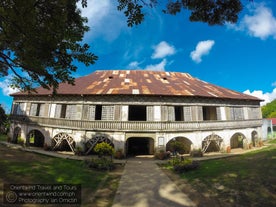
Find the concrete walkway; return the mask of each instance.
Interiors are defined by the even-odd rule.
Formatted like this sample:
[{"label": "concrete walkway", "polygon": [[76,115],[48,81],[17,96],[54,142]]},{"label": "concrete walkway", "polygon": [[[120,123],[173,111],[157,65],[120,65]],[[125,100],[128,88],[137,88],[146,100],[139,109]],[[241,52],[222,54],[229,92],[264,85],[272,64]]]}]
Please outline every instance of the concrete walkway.
[{"label": "concrete walkway", "polygon": [[120,181],[118,189],[113,202],[113,207],[150,207],[154,206],[163,207],[188,207],[197,206],[188,197],[181,191],[177,187],[162,171],[156,164],[156,163],[153,159],[145,158],[133,158],[127,160],[123,174]]}]

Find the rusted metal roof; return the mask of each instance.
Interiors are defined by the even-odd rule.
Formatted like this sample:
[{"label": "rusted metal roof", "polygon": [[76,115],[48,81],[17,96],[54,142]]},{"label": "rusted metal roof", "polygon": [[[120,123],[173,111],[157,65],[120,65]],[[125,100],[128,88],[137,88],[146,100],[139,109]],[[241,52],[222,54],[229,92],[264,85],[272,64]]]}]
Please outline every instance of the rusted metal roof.
[{"label": "rusted metal roof", "polygon": [[[57,91],[58,94],[69,95],[106,95],[110,94],[117,95],[115,94],[128,95],[132,94],[135,95],[151,95],[174,96],[193,96],[202,97],[225,98],[236,99],[261,100],[255,97],[231,90],[214,85],[193,77],[189,73],[171,72],[164,72],[140,70],[105,70],[103,71],[96,71],[89,75],[75,79],[75,85],[70,85],[65,83],[61,83]],[[51,95],[52,91],[40,87],[36,89],[37,93],[33,93],[33,95]],[[12,94],[12,96],[25,95],[27,94],[20,92],[18,93]]]}]

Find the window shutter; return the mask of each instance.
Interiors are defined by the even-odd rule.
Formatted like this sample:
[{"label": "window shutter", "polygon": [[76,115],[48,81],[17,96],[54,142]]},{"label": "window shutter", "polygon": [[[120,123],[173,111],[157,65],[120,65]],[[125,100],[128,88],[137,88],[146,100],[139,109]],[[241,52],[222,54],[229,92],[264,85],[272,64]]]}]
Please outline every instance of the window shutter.
[{"label": "window shutter", "polygon": [[94,105],[90,105],[88,106],[87,119],[90,120],[95,120],[95,110],[96,106]]},{"label": "window shutter", "polygon": [[175,121],[175,111],[173,106],[169,106],[168,109],[168,121]]},{"label": "window shutter", "polygon": [[220,107],[216,107],[216,110],[217,120],[222,120],[221,115],[221,108]]},{"label": "window shutter", "polygon": [[114,120],[114,106],[102,106],[102,120]]},{"label": "window shutter", "polygon": [[154,121],[154,117],[153,106],[147,106],[146,110],[147,108],[147,121]]},{"label": "window shutter", "polygon": [[183,106],[184,116],[184,121],[192,121],[192,116],[191,107],[189,106],[185,106],[184,108]]},{"label": "window shutter", "polygon": [[55,116],[54,117],[56,118],[60,118],[62,105],[60,104],[56,104],[55,111]]},{"label": "window shutter", "polygon": [[198,106],[198,121],[203,121],[203,110],[202,106]]},{"label": "window shutter", "polygon": [[120,113],[121,115],[120,106],[118,105],[116,105],[114,111],[115,109],[114,116],[114,120],[121,120],[121,118]]},{"label": "window shutter", "polygon": [[32,103],[30,109],[30,116],[36,116],[37,110],[37,108],[38,104],[34,103]]}]

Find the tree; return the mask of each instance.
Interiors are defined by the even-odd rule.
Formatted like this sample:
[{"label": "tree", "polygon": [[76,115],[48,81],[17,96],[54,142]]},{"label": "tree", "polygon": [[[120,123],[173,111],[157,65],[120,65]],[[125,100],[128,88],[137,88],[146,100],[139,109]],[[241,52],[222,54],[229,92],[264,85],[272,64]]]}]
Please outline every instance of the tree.
[{"label": "tree", "polygon": [[268,103],[261,108],[262,112],[263,118],[276,118],[276,99],[272,101],[273,102]]},{"label": "tree", "polygon": [[0,106],[0,133],[4,133],[6,131],[5,128],[6,128],[5,126],[7,122],[7,116],[4,109],[3,108],[1,104]]},{"label": "tree", "polygon": [[9,69],[14,73],[13,86],[24,89],[29,90],[40,85],[48,89],[52,88],[55,90],[58,86],[59,82],[67,82],[73,84],[74,80],[71,74],[78,68],[72,63],[76,60],[82,62],[87,66],[93,63],[98,57],[90,52],[87,44],[80,45],[84,34],[89,29],[85,24],[88,20],[82,17],[79,9],[76,4],[79,0],[53,0],[49,1],[45,0],[2,0],[0,3],[0,77],[8,75]]},{"label": "tree", "polygon": [[[76,4],[81,1],[83,7],[94,5],[87,5],[87,0],[53,0],[49,1],[45,0],[0,0],[0,77],[7,76],[10,70],[14,75],[12,86],[30,91],[31,89],[40,85],[45,88],[51,89],[55,92],[60,82],[74,83],[74,79],[72,75],[77,69],[74,63],[77,61],[81,62],[88,66],[97,60],[97,56],[90,52],[88,44],[81,44],[84,33],[89,29],[85,24],[88,20],[82,16]],[[236,22],[238,18],[238,14],[242,8],[240,0],[167,0],[164,13],[175,15],[182,10],[186,10],[191,11],[190,16],[190,21],[201,21],[212,25],[216,24],[220,25],[226,22]],[[118,10],[123,11],[127,19],[128,26],[138,25],[144,20],[145,14],[143,9],[147,7],[151,8],[156,6],[159,2],[156,0],[118,0]]]},{"label": "tree", "polygon": [[[238,19],[238,14],[242,9],[242,5],[240,0],[173,0],[167,0],[166,7],[163,11],[165,13],[174,15],[180,12],[184,9],[190,11],[190,21],[198,21],[207,23],[210,25],[221,25],[227,22],[235,23]],[[144,6],[154,7],[158,4],[158,0],[147,0],[149,1],[141,0],[118,0],[118,10],[123,11],[127,19],[128,26],[131,26],[139,24],[144,20],[145,15],[142,10]]]}]

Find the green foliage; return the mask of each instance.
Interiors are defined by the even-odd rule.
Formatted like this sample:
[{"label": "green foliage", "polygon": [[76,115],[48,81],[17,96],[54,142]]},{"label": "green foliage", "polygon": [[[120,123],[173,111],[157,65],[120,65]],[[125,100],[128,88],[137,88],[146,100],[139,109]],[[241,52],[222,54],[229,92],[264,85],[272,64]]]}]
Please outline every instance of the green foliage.
[{"label": "green foliage", "polygon": [[[175,1],[167,0],[165,3],[166,7],[163,11],[164,13],[169,14],[175,15],[183,10],[190,10],[190,21],[196,21],[205,22],[211,25],[221,25],[227,22],[235,23],[238,19],[238,14],[242,9],[242,5],[240,0],[227,0],[223,1],[205,0],[194,0],[190,1],[186,0],[180,1]],[[127,22],[130,27],[134,25],[140,24],[144,19],[144,12],[142,11],[144,7],[154,7],[158,4],[156,0],[150,0],[146,1],[142,0],[118,0],[119,5],[118,5],[117,9],[124,12],[124,13],[127,18]]]},{"label": "green foliage", "polygon": [[1,105],[0,106],[0,133],[5,133],[7,128],[5,127],[8,127],[8,117],[5,112],[5,111]]},{"label": "green foliage", "polygon": [[168,162],[172,167],[174,171],[178,173],[182,173],[193,170],[197,169],[199,166],[199,162],[195,161],[194,161],[191,159],[185,158],[184,160],[184,157],[176,157],[174,158]]},{"label": "green foliage", "polygon": [[[14,73],[13,86],[22,89],[30,90],[39,85],[49,89],[53,87],[54,91],[58,86],[58,82],[67,82],[73,85],[74,79],[71,73],[76,71],[77,67],[72,63],[75,61],[83,62],[87,66],[94,63],[97,57],[89,51],[88,44],[80,45],[84,34],[89,29],[85,24],[88,20],[82,17],[79,9],[76,4],[79,0],[57,0],[53,1],[21,0],[5,0],[0,2],[0,77],[8,75],[8,69]],[[22,72],[26,74],[22,76]]]},{"label": "green foliage", "polygon": [[102,157],[100,158],[93,158],[90,160],[86,161],[87,166],[90,168],[92,168],[98,170],[111,170],[115,169],[115,165],[112,161],[112,160],[105,158],[107,157]]},{"label": "green foliage", "polygon": [[272,101],[273,102],[268,103],[264,106],[262,106],[261,111],[262,109],[262,114],[263,118],[276,118],[276,99]]},{"label": "green foliage", "polygon": [[113,147],[109,144],[105,142],[100,142],[102,143],[98,143],[94,148],[94,151],[100,156],[106,155],[111,156],[113,155],[115,151]]},{"label": "green foliage", "polygon": [[190,149],[190,146],[189,145],[185,145],[185,143],[181,141],[179,141],[176,139],[177,140],[173,140],[169,142],[167,146],[167,150],[171,151],[172,153],[176,152],[182,154],[189,153]]},{"label": "green foliage", "polygon": [[[82,7],[93,7],[94,5],[88,5],[87,0],[61,0],[49,1],[27,0],[2,0],[0,3],[0,77],[7,76],[10,70],[13,74],[13,78],[12,87],[30,91],[34,88],[41,85],[43,88],[52,89],[55,93],[60,82],[66,82],[70,84],[74,84],[74,78],[71,74],[77,70],[77,68],[74,63],[78,61],[84,63],[87,67],[99,58],[89,51],[89,44],[81,44],[85,32],[90,29],[86,26],[87,18],[82,17],[80,11],[77,7],[77,3],[81,2]],[[236,22],[242,7],[240,0],[212,1],[214,0],[172,1],[165,1],[166,8],[163,13],[172,14],[176,14],[182,10],[186,10],[190,11],[190,20],[205,22],[210,25],[223,24],[226,22]],[[117,9],[123,12],[127,18],[127,25],[131,27],[142,23],[146,13],[145,8],[152,8],[162,3],[155,0],[117,0],[118,4]]]}]

